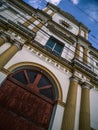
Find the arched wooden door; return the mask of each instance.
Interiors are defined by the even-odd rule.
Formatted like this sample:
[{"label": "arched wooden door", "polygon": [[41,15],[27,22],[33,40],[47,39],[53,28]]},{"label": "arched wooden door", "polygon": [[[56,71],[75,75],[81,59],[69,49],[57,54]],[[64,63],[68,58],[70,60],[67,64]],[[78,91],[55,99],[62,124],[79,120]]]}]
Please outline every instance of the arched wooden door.
[{"label": "arched wooden door", "polygon": [[38,71],[29,69],[23,69],[19,71],[17,71],[13,74],[11,74],[0,88],[0,130],[47,130],[49,126],[49,124],[51,117],[55,97],[53,85],[49,79],[42,73]]}]

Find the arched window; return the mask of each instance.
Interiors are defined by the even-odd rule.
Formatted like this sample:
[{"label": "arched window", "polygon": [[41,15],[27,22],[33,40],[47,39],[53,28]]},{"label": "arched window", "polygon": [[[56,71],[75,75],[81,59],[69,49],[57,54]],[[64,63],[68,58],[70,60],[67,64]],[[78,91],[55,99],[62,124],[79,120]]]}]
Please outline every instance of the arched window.
[{"label": "arched window", "polygon": [[14,81],[19,84],[27,88],[40,94],[43,95],[48,98],[52,100],[54,100],[55,96],[54,95],[54,90],[53,85],[49,79],[48,80],[48,76],[47,78],[43,73],[36,70],[28,69],[23,69],[19,71],[17,71],[9,77],[13,79],[13,81]]}]

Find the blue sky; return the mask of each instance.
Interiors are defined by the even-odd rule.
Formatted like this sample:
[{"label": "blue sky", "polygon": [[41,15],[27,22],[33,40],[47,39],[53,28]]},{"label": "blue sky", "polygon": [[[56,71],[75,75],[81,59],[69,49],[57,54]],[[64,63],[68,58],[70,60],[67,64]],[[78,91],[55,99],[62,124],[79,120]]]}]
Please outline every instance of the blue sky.
[{"label": "blue sky", "polygon": [[42,9],[43,8],[46,6],[47,2],[50,2],[56,5],[63,10],[70,13],[71,14],[80,22],[81,22],[88,27],[91,31],[89,34],[89,40],[92,44],[94,47],[98,49],[98,0],[23,0],[27,3],[36,8]]}]

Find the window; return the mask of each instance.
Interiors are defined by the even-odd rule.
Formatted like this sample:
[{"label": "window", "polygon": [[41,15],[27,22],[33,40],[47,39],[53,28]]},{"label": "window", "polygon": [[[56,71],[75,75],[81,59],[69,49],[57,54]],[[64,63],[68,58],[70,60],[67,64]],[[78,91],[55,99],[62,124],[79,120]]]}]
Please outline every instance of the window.
[{"label": "window", "polygon": [[96,60],[96,65],[98,68],[98,62]]},{"label": "window", "polygon": [[50,38],[46,44],[46,48],[56,54],[59,55],[61,54],[64,46],[61,42],[53,38]]},{"label": "window", "polygon": [[13,82],[16,82],[14,83],[19,84],[31,90],[33,90],[33,92],[35,92],[45,96],[46,97],[51,100],[54,100],[55,97],[54,92],[55,94],[54,90],[53,85],[49,79],[42,73],[36,70],[26,69],[22,69],[24,70],[16,71],[13,75],[12,73]]},{"label": "window", "polygon": [[60,20],[61,25],[63,25],[63,27],[70,29],[72,29],[72,26],[67,22],[63,20]]},{"label": "window", "polygon": [[61,22],[63,26],[68,27],[70,26],[69,23],[66,22],[62,20]]}]

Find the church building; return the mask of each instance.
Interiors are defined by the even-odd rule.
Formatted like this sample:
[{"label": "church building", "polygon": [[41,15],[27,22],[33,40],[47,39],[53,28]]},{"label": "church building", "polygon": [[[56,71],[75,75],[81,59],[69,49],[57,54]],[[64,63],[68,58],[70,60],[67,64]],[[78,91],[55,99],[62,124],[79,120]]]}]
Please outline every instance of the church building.
[{"label": "church building", "polygon": [[70,14],[62,10],[58,7],[50,3],[43,9],[36,9],[21,0],[1,0],[0,3],[0,130],[98,130],[98,50],[92,46],[88,39],[89,32],[90,32],[89,28],[82,23],[77,20]]}]

